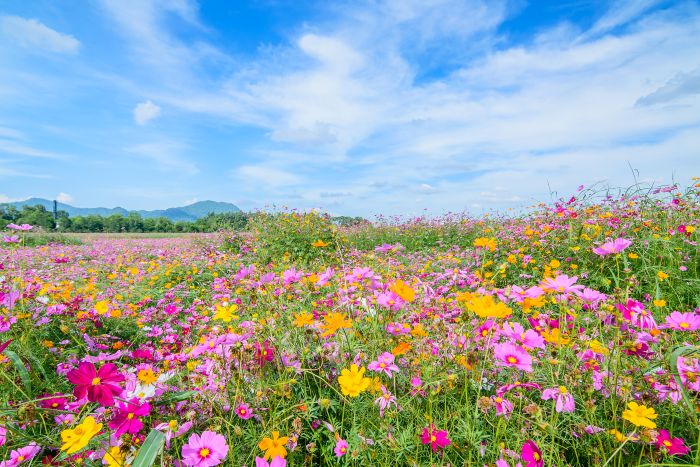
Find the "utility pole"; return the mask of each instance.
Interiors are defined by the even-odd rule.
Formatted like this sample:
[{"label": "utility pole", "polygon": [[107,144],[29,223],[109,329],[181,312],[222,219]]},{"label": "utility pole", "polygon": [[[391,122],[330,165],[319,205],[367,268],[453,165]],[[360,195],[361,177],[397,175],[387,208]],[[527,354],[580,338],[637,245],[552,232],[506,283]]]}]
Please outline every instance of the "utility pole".
[{"label": "utility pole", "polygon": [[57,219],[57,210],[58,212],[57,205],[57,200],[53,200],[53,213],[54,221],[58,220]]}]

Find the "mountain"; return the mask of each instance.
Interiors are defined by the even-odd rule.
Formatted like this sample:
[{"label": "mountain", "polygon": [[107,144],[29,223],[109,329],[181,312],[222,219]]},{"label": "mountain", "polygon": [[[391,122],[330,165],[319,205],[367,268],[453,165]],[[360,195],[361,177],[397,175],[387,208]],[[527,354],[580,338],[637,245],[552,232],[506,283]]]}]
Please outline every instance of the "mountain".
[{"label": "mountain", "polygon": [[[99,215],[106,217],[115,214],[120,214],[124,216],[128,216],[129,212],[137,212],[144,218],[148,218],[165,217],[173,221],[193,221],[203,217],[210,213],[232,213],[241,211],[236,205],[225,202],[208,201],[200,201],[186,206],[170,208],[162,210],[149,210],[129,211],[121,207],[111,208],[98,207],[94,208],[86,208],[76,207],[58,202],[58,210],[66,211],[70,217],[93,215]],[[53,211],[53,201],[41,198],[31,198],[27,200],[3,204],[14,206],[20,209],[25,205],[33,206],[38,205],[42,205],[49,211]]]}]

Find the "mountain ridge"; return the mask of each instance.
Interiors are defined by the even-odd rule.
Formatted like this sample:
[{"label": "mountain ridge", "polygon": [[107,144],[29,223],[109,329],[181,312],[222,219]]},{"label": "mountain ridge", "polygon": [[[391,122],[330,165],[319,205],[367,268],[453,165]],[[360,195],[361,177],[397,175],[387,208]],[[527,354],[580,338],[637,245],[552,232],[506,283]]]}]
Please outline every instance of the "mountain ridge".
[{"label": "mountain ridge", "polygon": [[[124,216],[128,216],[130,212],[135,212],[141,215],[142,218],[150,218],[165,217],[173,221],[194,221],[205,216],[210,213],[232,213],[242,211],[237,206],[232,203],[208,200],[193,203],[188,205],[156,210],[128,210],[119,206],[112,208],[99,207],[91,208],[76,207],[65,203],[58,202],[58,210],[66,211],[70,217],[94,215],[99,215],[103,217],[108,217],[115,214],[120,214]],[[49,211],[53,211],[53,201],[42,198],[30,198],[26,200],[7,203],[0,203],[0,205],[4,205],[13,206],[20,210],[22,206],[28,205],[31,206],[40,205],[44,207]]]}]

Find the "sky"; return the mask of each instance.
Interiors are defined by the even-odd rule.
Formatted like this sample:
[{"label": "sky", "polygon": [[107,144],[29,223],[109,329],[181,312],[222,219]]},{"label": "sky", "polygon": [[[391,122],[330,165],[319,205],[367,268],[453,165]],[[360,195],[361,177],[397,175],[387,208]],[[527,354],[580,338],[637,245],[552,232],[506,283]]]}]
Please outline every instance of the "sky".
[{"label": "sky", "polygon": [[579,185],[628,186],[636,181],[685,184],[700,173],[700,7],[699,1],[360,0],[355,1],[243,0],[0,0],[0,203],[39,196],[83,207],[167,208],[207,199],[232,202],[245,210],[277,206],[323,209],[338,215],[360,215],[503,211],[574,193]]}]

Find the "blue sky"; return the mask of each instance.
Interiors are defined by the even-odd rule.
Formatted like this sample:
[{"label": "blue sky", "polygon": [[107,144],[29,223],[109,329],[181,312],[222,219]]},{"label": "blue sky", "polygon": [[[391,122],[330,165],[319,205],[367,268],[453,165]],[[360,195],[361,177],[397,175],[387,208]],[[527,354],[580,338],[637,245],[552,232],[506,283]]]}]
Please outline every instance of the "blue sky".
[{"label": "blue sky", "polygon": [[0,202],[36,196],[56,198],[77,206],[121,206],[130,209],[164,208],[207,199],[234,202],[245,210],[274,205],[306,209],[318,207],[334,213],[354,215],[440,213],[448,211],[506,209],[549,199],[549,187],[564,196],[582,185],[604,182],[616,186],[632,184],[631,164],[640,180],[685,183],[700,173],[700,6],[697,1],[605,1],[393,0],[353,1],[75,0],[0,1]]}]

